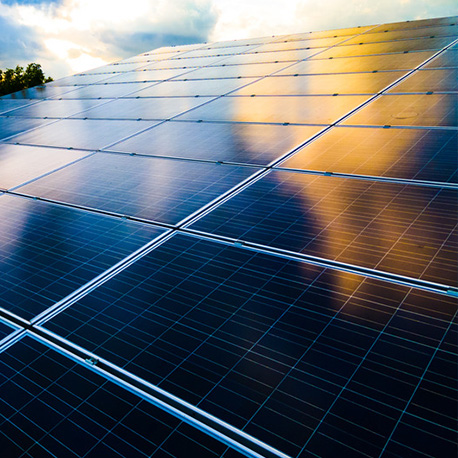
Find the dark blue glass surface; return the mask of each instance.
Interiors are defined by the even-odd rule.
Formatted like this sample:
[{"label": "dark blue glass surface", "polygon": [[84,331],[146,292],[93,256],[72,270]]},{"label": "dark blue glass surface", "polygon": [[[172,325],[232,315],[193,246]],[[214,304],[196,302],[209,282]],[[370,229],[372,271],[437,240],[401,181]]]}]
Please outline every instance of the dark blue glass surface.
[{"label": "dark blue glass surface", "polygon": [[207,458],[217,458],[224,453],[226,446],[164,412],[126,390],[94,373],[30,338],[27,337],[0,354],[0,403],[2,414],[0,421],[0,448],[4,457],[23,457],[114,458],[176,457],[191,456]]},{"label": "dark blue glass surface", "polygon": [[9,335],[14,331],[14,328],[1,322],[0,323],[0,341]]},{"label": "dark blue glass surface", "polygon": [[167,156],[216,161],[225,161],[266,165],[299,145],[314,135],[321,129],[317,126],[286,126],[251,124],[217,123],[175,122],[171,121],[160,125],[141,134],[137,135],[110,148],[116,151],[162,156]]},{"label": "dark blue glass surface", "polygon": [[451,285],[458,285],[458,272],[456,235],[456,216],[458,212],[458,194],[457,190],[332,177],[306,175],[299,173],[273,171],[193,224],[191,228],[212,233],[321,257]]},{"label": "dark blue glass surface", "polygon": [[46,203],[18,197],[1,195],[0,200],[0,226],[1,230],[0,257],[0,272],[2,279],[0,286],[0,306],[25,318],[30,319],[83,285],[162,233],[163,229],[141,224]]},{"label": "dark blue glass surface", "polygon": [[26,99],[18,100],[6,98],[0,98],[0,114],[8,114],[8,115],[12,114],[16,115],[16,113],[12,110],[32,104],[36,103],[37,101],[38,100]]},{"label": "dark blue glass surface", "polygon": [[236,185],[254,173],[252,168],[155,158],[104,153],[98,153],[81,161],[27,185],[18,188],[18,192],[82,206],[94,208],[171,224],[176,224]]},{"label": "dark blue glass surface", "polygon": [[458,149],[458,132],[449,130],[415,129],[345,128],[336,127],[314,141],[280,165],[284,167],[342,173],[413,179],[442,182],[458,182],[458,164],[456,156]]},{"label": "dark blue glass surface", "polygon": [[[291,456],[297,456],[307,444],[315,451],[324,434],[332,434],[330,445],[336,453],[359,442],[359,449],[370,456],[378,456],[413,394],[456,312],[457,299],[413,290],[408,288],[260,254],[180,235],[166,242],[151,253],[46,323],[46,327],[104,358],[213,414]],[[438,427],[438,435],[448,435],[445,424]],[[432,407],[427,399],[419,401],[422,406]]]}]

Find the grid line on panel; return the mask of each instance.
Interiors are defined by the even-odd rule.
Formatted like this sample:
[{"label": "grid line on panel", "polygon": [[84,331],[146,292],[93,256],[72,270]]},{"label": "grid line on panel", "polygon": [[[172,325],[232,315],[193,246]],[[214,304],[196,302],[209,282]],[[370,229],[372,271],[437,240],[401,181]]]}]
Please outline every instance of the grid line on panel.
[{"label": "grid line on panel", "polygon": [[[372,351],[372,350],[380,340],[401,307],[405,298],[404,298],[383,328],[379,333],[351,375],[347,380],[325,413],[312,433],[307,440],[300,452],[299,455],[305,450],[306,450],[308,445],[317,433],[334,406],[350,384],[356,374]],[[443,334],[441,339],[434,352],[424,372],[425,373],[438,349],[453,321],[452,319]],[[416,390],[415,390],[404,409],[404,412],[414,395]],[[422,376],[417,385],[417,387],[423,378]],[[386,446],[385,446],[380,455],[381,456]],[[391,437],[391,435],[387,442],[388,443]],[[393,430],[393,432],[396,428],[397,424]],[[401,418],[403,414],[401,413]]]},{"label": "grid line on panel", "polygon": [[[226,96],[240,89],[241,88],[237,88],[225,94],[216,97],[196,107],[191,108],[166,120],[168,121],[172,120],[184,114],[194,110],[194,109],[199,108],[209,103]],[[273,71],[267,75],[265,75],[246,85],[241,87],[245,87],[255,83],[286,69],[294,65],[300,61],[295,61],[281,69]],[[140,133],[142,133],[152,129],[157,126],[151,126],[143,131],[129,136],[105,146],[101,150],[105,149],[110,148],[123,141],[133,137]],[[336,46],[336,44],[332,45],[332,46],[325,48],[303,60],[306,60],[320,54],[322,52]]]},{"label": "grid line on panel", "polygon": [[425,377],[432,363],[434,358],[438,352],[440,347],[442,344],[448,331],[450,330],[455,319],[458,314],[458,310],[450,321],[448,325],[434,351],[428,363],[419,379],[417,384],[397,421],[386,442],[379,456],[379,458],[383,456],[387,447],[392,439],[398,427],[412,402],[413,399],[418,390],[420,385]]},{"label": "grid line on panel", "polygon": [[237,451],[251,458],[291,458],[276,449],[196,407],[145,381],[107,361],[96,357],[82,348],[42,328],[34,326],[26,332],[28,336],[76,362],[81,365],[143,399],[161,409],[218,440]]}]

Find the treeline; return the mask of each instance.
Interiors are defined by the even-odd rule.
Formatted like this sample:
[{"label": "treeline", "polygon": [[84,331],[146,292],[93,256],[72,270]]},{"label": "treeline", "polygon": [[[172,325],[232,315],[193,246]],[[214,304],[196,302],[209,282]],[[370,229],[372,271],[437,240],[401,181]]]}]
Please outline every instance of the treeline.
[{"label": "treeline", "polygon": [[7,69],[3,72],[0,68],[0,96],[12,93],[49,82],[54,80],[50,77],[45,77],[40,64],[30,63],[25,69],[19,65],[14,69]]}]

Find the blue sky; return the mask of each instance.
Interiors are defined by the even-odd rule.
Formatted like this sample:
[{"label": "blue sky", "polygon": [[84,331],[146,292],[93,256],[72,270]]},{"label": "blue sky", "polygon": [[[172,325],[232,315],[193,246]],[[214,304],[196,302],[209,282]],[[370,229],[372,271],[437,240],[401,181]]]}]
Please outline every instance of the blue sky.
[{"label": "blue sky", "polygon": [[41,63],[46,73],[56,78],[98,66],[162,46],[234,39],[276,34],[284,34],[416,19],[454,15],[458,14],[456,0],[323,0],[319,2],[313,0],[86,0],[0,0],[0,68],[13,67],[17,64],[24,65],[32,61]]}]

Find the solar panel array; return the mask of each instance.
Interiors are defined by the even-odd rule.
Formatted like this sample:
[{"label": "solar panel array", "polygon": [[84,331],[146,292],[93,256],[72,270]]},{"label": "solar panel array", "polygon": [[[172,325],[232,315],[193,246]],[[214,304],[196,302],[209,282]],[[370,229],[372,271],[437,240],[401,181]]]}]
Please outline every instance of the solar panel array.
[{"label": "solar panel array", "polygon": [[455,457],[457,450],[458,163],[457,158],[457,17],[451,17],[337,30],[157,49],[113,64],[0,98],[0,273],[0,449],[3,457],[240,457]]}]

